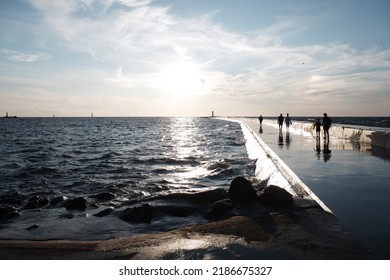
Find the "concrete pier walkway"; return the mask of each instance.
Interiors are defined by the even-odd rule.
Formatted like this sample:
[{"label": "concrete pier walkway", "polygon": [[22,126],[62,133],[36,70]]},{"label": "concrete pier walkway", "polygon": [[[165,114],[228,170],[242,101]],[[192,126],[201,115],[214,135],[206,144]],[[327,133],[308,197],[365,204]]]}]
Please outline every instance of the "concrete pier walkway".
[{"label": "concrete pier walkway", "polygon": [[361,239],[376,259],[390,259],[390,208],[390,161],[388,153],[388,149],[364,143],[354,143],[348,140],[339,139],[331,136],[329,143],[325,143],[323,139],[316,140],[309,131],[302,130],[302,124],[293,125],[287,130],[285,126],[280,132],[276,120],[264,120],[261,130],[257,119],[239,119],[255,132],[277,155],[319,198],[341,220],[344,225]]}]

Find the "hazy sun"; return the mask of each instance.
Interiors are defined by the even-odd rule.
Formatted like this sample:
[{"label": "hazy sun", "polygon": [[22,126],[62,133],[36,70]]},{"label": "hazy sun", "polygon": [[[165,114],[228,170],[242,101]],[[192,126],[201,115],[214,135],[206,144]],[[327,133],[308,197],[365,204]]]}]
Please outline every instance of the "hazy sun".
[{"label": "hazy sun", "polygon": [[159,75],[161,80],[161,84],[163,88],[175,94],[188,94],[195,93],[201,90],[204,84],[200,67],[196,64],[188,61],[180,61],[182,62],[177,62],[166,65],[163,67]]}]

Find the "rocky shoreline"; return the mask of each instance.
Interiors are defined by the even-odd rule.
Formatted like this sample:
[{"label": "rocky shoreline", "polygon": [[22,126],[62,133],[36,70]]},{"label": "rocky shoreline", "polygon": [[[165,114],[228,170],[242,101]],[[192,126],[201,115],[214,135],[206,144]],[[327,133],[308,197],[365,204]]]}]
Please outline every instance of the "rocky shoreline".
[{"label": "rocky shoreline", "polygon": [[[163,199],[187,201],[185,205],[177,206],[156,207],[146,203],[139,206],[125,208],[118,212],[110,208],[101,211],[95,216],[116,215],[120,219],[129,223],[149,223],[160,215],[170,215],[186,217],[201,212],[208,221],[204,224],[185,226],[159,233],[141,234],[98,241],[42,240],[0,240],[0,259],[171,259],[338,259],[371,259],[370,255],[359,240],[341,224],[339,220],[332,214],[323,210],[315,201],[305,198],[294,197],[283,189],[276,186],[258,187],[256,190],[246,178],[238,177],[232,181],[228,193],[223,189],[187,194],[173,194]],[[68,210],[85,211],[86,202],[80,199],[59,202]],[[6,213],[3,209],[1,215],[3,221],[18,212],[17,210]],[[50,205],[49,201],[43,205]]]}]

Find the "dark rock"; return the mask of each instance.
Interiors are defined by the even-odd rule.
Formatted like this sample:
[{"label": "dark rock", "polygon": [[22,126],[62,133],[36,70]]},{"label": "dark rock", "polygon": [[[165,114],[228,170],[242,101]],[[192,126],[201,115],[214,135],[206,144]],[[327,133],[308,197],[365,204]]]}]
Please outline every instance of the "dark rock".
[{"label": "dark rock", "polygon": [[85,211],[87,208],[87,199],[84,197],[79,197],[77,198],[71,199],[66,201],[65,204],[65,208],[68,210],[74,210]]},{"label": "dark rock", "polygon": [[67,197],[63,196],[61,196],[53,198],[50,202],[50,205],[56,205],[63,202],[67,200]]},{"label": "dark rock", "polygon": [[5,220],[13,217],[18,216],[18,214],[16,208],[12,206],[8,205],[0,205],[0,220]]},{"label": "dark rock", "polygon": [[20,192],[14,191],[16,192],[13,192],[0,196],[0,204],[9,205],[16,207],[20,207],[23,203],[23,197]]},{"label": "dark rock", "polygon": [[30,198],[27,203],[23,208],[24,209],[35,209],[43,207],[49,204],[49,202],[48,198],[39,196],[35,196],[31,198]]},{"label": "dark rock", "polygon": [[30,230],[28,231],[39,228],[39,225],[37,224],[35,224],[31,226],[25,229],[28,230]]},{"label": "dark rock", "polygon": [[228,193],[230,199],[235,202],[239,204],[244,204],[251,203],[255,202],[258,198],[256,193],[250,181],[242,177],[236,177],[236,178],[232,180]]},{"label": "dark rock", "polygon": [[119,214],[119,218],[127,222],[132,223],[151,223],[153,213],[151,205],[147,204],[144,204],[138,207],[128,208],[124,210]]},{"label": "dark rock", "polygon": [[262,190],[259,194],[259,201],[265,204],[270,205],[283,205],[291,203],[293,200],[292,195],[284,189],[280,187],[274,185],[270,185]]},{"label": "dark rock", "polygon": [[95,198],[102,201],[108,201],[116,197],[116,195],[110,192],[105,192],[97,194],[96,194],[90,197]]},{"label": "dark rock", "polygon": [[205,217],[208,219],[214,219],[218,218],[223,217],[229,214],[230,212],[235,206],[233,201],[229,199],[225,199],[225,200],[218,201],[214,203],[210,209],[206,212]]},{"label": "dark rock", "polygon": [[166,205],[162,206],[158,206],[153,209],[156,212],[167,215],[178,217],[187,217],[194,213],[197,209],[198,211],[197,207],[189,206],[181,206],[169,205]]},{"label": "dark rock", "polygon": [[225,189],[219,188],[217,189],[209,190],[201,192],[187,193],[175,193],[164,196],[162,199],[176,199],[185,200],[195,204],[210,204],[215,202],[219,200],[225,199],[227,195]]},{"label": "dark rock", "polygon": [[114,211],[114,208],[110,207],[111,208],[107,208],[93,215],[93,216],[100,217],[106,216],[110,214]]}]

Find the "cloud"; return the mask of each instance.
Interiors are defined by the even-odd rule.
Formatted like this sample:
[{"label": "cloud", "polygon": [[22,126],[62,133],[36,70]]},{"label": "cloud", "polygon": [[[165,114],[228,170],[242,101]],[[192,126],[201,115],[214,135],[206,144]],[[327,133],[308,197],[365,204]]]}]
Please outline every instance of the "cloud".
[{"label": "cloud", "polygon": [[13,61],[25,62],[29,63],[30,62],[35,62],[39,60],[47,60],[49,57],[50,56],[42,53],[26,53],[15,51],[10,50],[6,49],[1,49],[0,52],[1,53],[5,54],[6,58]]},{"label": "cloud", "polygon": [[[85,0],[49,1],[35,0],[30,3],[39,11],[42,25],[34,28],[45,31],[41,36],[45,38],[47,46],[66,48],[69,52],[86,54],[105,66],[106,76],[101,75],[104,84],[113,88],[128,89],[127,94],[140,94],[145,90],[156,92],[163,91],[159,85],[159,73],[164,66],[181,61],[194,63],[200,67],[203,93],[225,97],[246,100],[250,103],[262,101],[271,103],[304,102],[314,105],[328,100],[357,103],[356,98],[370,94],[371,98],[383,98],[382,91],[389,87],[390,59],[390,51],[374,47],[367,50],[357,50],[353,46],[337,41],[318,44],[290,45],[285,42],[285,38],[310,27],[302,18],[296,19],[292,16],[281,18],[276,22],[261,29],[238,33],[226,29],[214,19],[215,11],[204,15],[184,18],[172,13],[169,7],[162,7],[149,0],[107,0],[103,1]],[[48,57],[40,53],[15,53],[7,53],[9,59],[17,61],[31,62]]]}]

